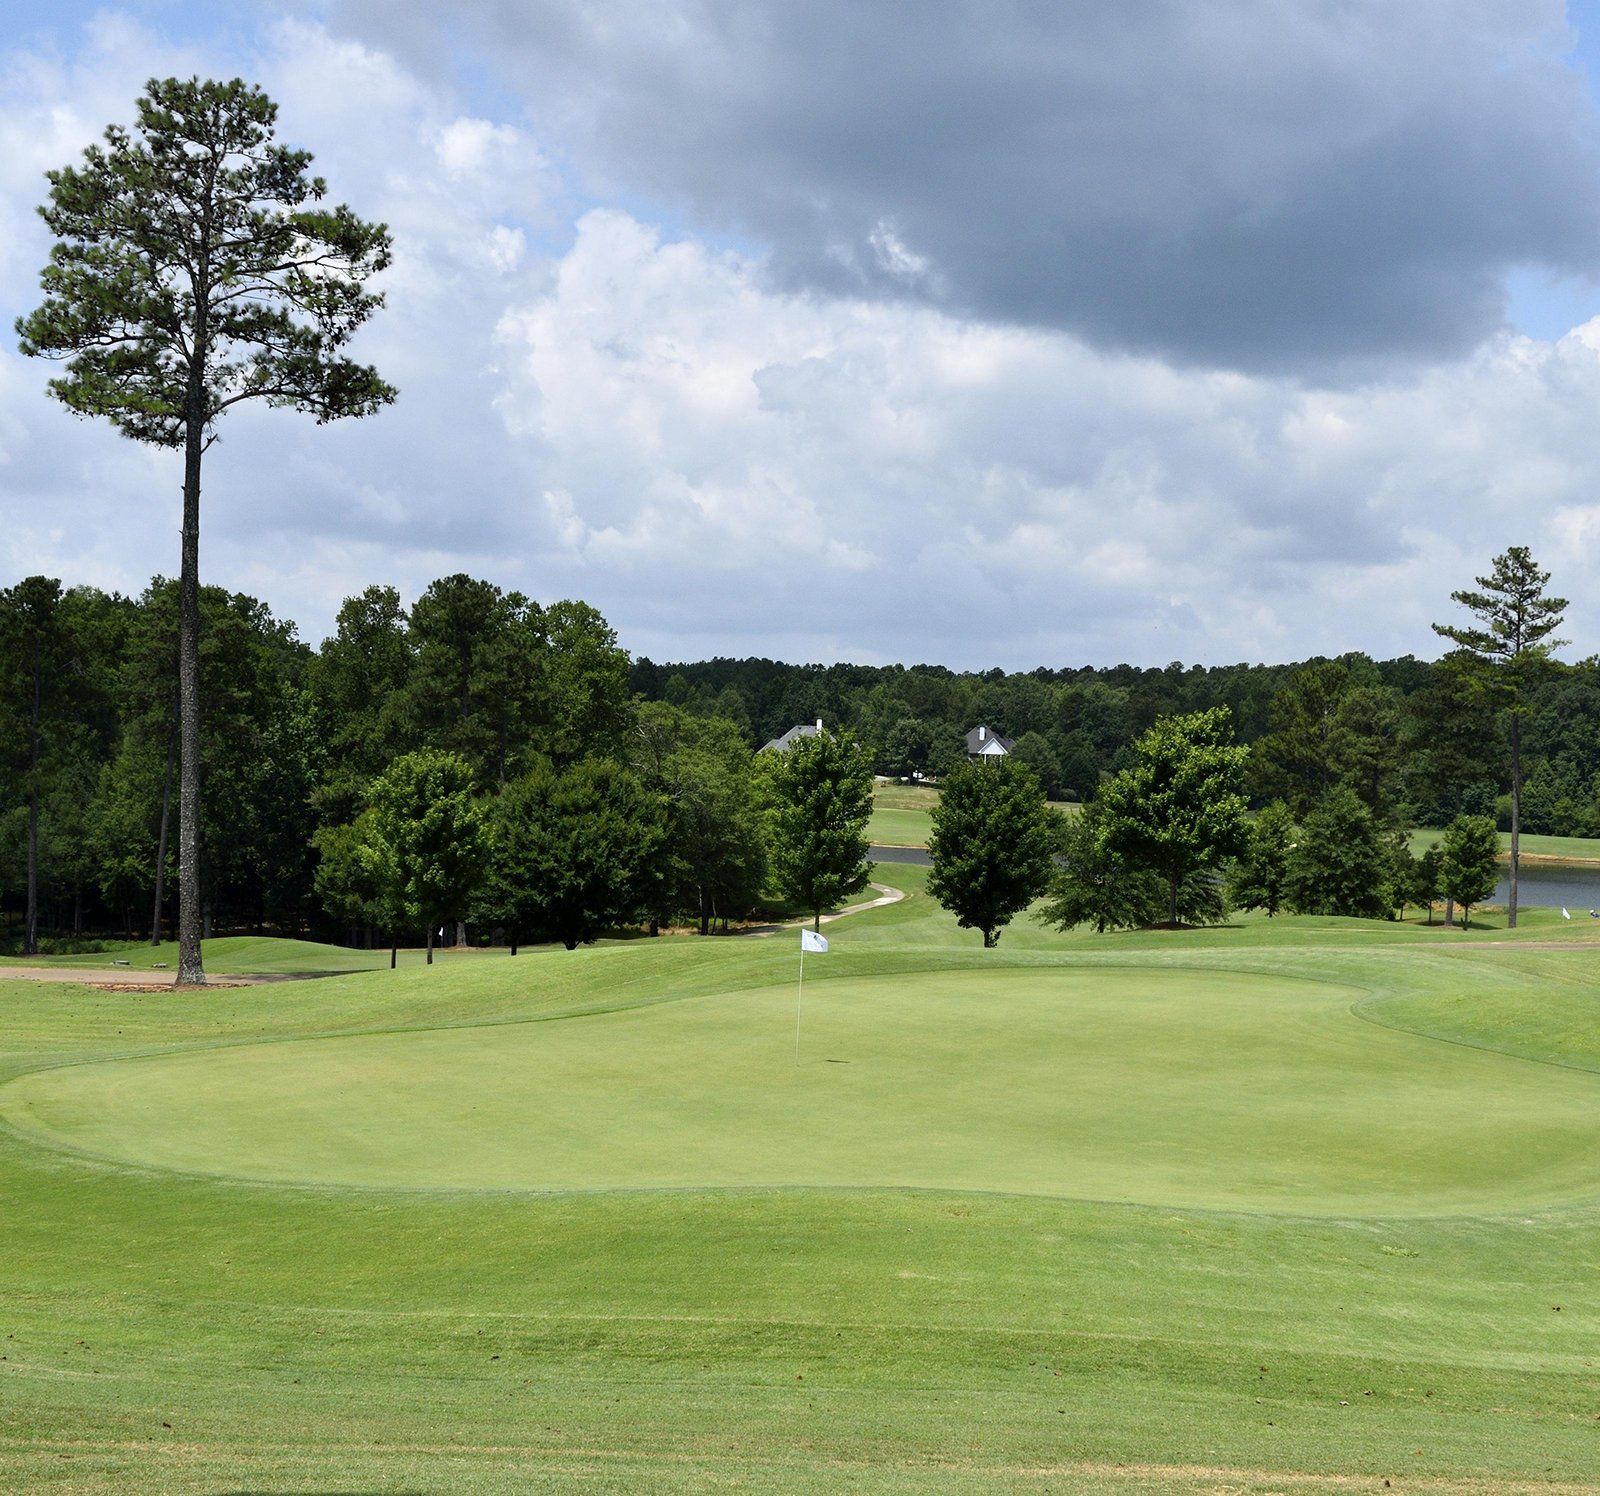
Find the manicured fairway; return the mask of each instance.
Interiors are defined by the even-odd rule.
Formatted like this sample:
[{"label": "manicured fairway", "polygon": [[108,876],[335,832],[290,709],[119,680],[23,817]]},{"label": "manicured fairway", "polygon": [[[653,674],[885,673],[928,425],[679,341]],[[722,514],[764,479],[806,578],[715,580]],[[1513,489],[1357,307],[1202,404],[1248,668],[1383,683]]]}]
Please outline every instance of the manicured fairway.
[{"label": "manicured fairway", "polygon": [[880,868],[912,897],[831,927],[832,955],[808,964],[801,1065],[794,1065],[790,939],[640,942],[202,994],[129,994],[0,980],[0,1490],[109,1492],[936,1491],[1164,1492],[1593,1490],[1600,1486],[1600,950],[1543,947],[1559,926],[1536,918],[1513,939],[1338,921],[1259,920],[1188,936],[1061,937],[1020,922],[988,953],[923,898],[919,869]]},{"label": "manicured fairway", "polygon": [[1600,1154],[1600,1077],[1419,1039],[1354,1017],[1359,989],[1280,977],[1175,969],[1003,970],[863,977],[813,983],[799,1064],[792,1050],[795,992],[787,985],[557,1021],[255,1044],[45,1070],[0,1089],[0,1117],[28,1136],[128,1163],[255,1180],[413,1189],[582,1189],[816,1186],[983,1190],[1202,1207],[1400,1214],[1553,1204],[1594,1195]]}]

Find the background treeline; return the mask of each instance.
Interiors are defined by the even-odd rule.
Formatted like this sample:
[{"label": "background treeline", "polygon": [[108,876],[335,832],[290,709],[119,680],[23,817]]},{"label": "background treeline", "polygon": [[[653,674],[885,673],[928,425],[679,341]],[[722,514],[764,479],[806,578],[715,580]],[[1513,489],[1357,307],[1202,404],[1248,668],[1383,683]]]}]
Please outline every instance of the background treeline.
[{"label": "background treeline", "polygon": [[[735,721],[754,744],[817,717],[857,734],[881,775],[944,774],[964,756],[964,732],[980,722],[1016,740],[1015,755],[1032,767],[1052,799],[1093,801],[1103,780],[1130,767],[1135,741],[1161,718],[1228,707],[1236,741],[1253,749],[1245,778],[1254,805],[1282,799],[1301,814],[1335,784],[1348,785],[1382,820],[1441,827],[1462,813],[1487,815],[1507,827],[1505,720],[1478,694],[1450,656],[1435,664],[1409,656],[1383,661],[1354,654],[1293,664],[1039,669],[1025,673],[955,672],[940,666],[795,666],[759,658],[662,665],[641,658],[630,668],[631,685],[640,697]],[[1530,685],[1523,731],[1523,830],[1557,835],[1600,836],[1600,659],[1555,665]]]},{"label": "background treeline", "polygon": [[[514,784],[527,803],[568,806],[568,819],[539,833],[554,859],[578,815],[633,803],[650,824],[652,885],[633,894],[636,916],[708,927],[760,908],[768,880],[755,749],[770,736],[817,717],[857,738],[879,774],[944,773],[961,759],[964,732],[980,721],[1011,737],[1051,797],[1092,801],[1108,778],[1130,766],[1138,737],[1164,717],[1228,706],[1236,741],[1251,749],[1245,781],[1252,804],[1281,800],[1300,816],[1342,785],[1386,824],[1444,825],[1465,811],[1505,819],[1504,721],[1445,663],[1349,656],[1297,665],[956,672],[940,667],[794,666],[758,659],[663,666],[629,658],[602,616],[582,602],[540,603],[459,574],[436,581],[408,609],[393,588],[373,587],[342,605],[332,637],[313,650],[261,600],[211,587],[202,594],[203,899],[212,929],[297,929],[343,938],[420,937],[421,930],[376,931],[346,854],[379,780],[403,756],[427,751],[460,760],[471,796],[491,806]],[[174,887],[176,587],[160,578],[136,598],[31,577],[0,594],[0,906],[13,930],[26,910],[31,860],[38,929],[148,934],[158,907],[170,918]],[[1600,662],[1554,667],[1533,686],[1524,720],[1525,830],[1600,834]],[[488,920],[498,911],[481,901],[453,918]]]}]

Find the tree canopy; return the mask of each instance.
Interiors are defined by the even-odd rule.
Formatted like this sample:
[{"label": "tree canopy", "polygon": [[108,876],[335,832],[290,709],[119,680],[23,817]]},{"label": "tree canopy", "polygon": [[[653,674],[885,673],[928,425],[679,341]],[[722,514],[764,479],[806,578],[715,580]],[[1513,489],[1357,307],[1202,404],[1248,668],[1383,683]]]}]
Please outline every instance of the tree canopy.
[{"label": "tree canopy", "polygon": [[980,931],[985,949],[995,946],[1004,927],[1044,892],[1049,883],[1057,837],[1056,818],[1032,769],[1010,757],[993,762],[977,761],[959,766],[946,777],[933,818],[928,848],[932,862],[927,891],[955,916],[959,926]]},{"label": "tree canopy", "polygon": [[1179,923],[1180,891],[1185,880],[1198,872],[1216,869],[1245,849],[1247,834],[1247,803],[1241,790],[1249,749],[1233,744],[1229,709],[1220,707],[1203,712],[1167,718],[1155,724],[1133,745],[1132,764],[1102,785],[1099,797],[1106,846],[1111,853],[1155,872],[1166,886],[1169,921]]}]

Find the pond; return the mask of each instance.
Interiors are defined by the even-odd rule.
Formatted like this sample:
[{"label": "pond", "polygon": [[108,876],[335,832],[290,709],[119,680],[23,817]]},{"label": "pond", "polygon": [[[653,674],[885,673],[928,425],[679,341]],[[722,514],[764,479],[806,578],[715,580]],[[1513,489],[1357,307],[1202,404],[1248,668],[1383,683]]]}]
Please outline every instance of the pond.
[{"label": "pond", "polygon": [[[1586,918],[1591,909],[1600,910],[1600,860],[1592,864],[1530,862],[1524,861],[1519,880],[1519,906],[1527,908],[1568,908],[1575,919]],[[924,848],[888,846],[872,846],[870,853],[872,859],[882,862],[929,866],[932,861]],[[1503,905],[1508,897],[1508,879],[1503,875],[1490,902]]]}]

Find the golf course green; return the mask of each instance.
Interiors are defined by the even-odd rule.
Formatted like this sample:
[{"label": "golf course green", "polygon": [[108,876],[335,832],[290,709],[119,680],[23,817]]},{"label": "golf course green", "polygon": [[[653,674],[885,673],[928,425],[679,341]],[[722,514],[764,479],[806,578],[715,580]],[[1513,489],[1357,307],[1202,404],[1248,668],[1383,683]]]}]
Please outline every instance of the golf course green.
[{"label": "golf course green", "polygon": [[[1600,973],[1600,943],[1535,915],[1514,936],[1335,920],[1242,918],[1221,931],[1066,937],[1021,920],[987,953],[923,895],[921,869],[879,866],[909,897],[829,926],[832,953],[808,960],[797,1055],[794,939],[640,940],[198,993],[127,992],[0,978],[0,1489],[63,1491],[1104,1491],[1591,1490],[1600,1484]],[[261,969],[296,970],[281,942],[260,943]]]}]

